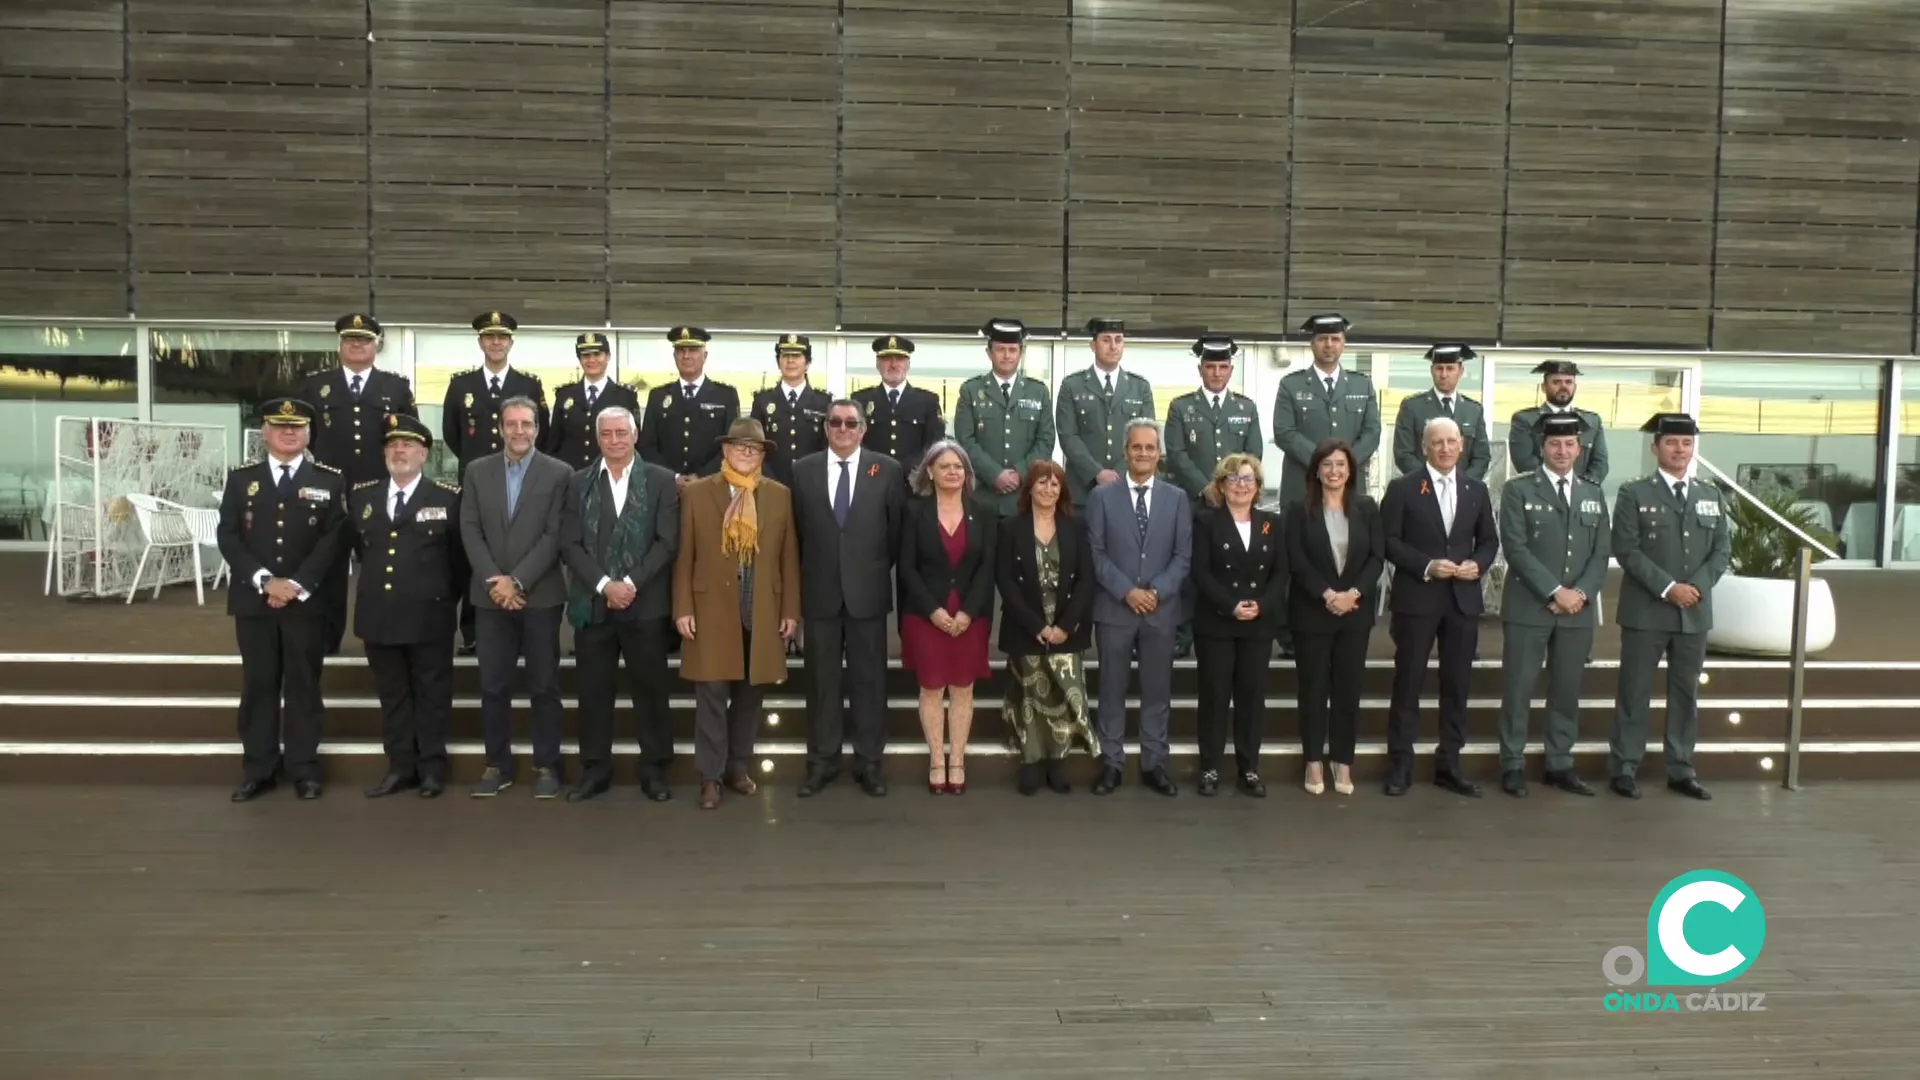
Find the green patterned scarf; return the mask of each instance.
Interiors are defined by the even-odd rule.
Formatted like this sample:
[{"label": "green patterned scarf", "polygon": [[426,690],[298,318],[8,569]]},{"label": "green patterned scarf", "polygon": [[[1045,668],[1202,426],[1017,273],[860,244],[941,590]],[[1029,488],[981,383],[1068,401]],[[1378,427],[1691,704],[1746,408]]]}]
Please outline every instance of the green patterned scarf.
[{"label": "green patterned scarf", "polygon": [[[607,510],[598,481],[604,470],[598,466],[576,476],[571,496],[582,509],[583,541],[595,555],[609,578],[618,581],[642,563],[652,539],[653,527],[649,510],[645,464],[636,457],[630,465],[625,510],[615,522],[608,551],[597,550],[602,514]],[[569,586],[568,620],[576,630],[586,628],[592,621],[598,596],[594,590],[597,582],[573,577]]]}]

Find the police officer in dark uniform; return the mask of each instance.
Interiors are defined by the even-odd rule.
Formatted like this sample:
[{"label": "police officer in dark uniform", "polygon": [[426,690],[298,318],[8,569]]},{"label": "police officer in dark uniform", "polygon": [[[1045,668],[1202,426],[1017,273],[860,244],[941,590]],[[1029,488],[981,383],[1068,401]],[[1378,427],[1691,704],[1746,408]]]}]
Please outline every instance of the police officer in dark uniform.
[{"label": "police officer in dark uniform", "polygon": [[582,378],[558,387],[555,393],[549,425],[542,428],[537,446],[542,452],[562,460],[574,469],[588,467],[599,455],[595,426],[597,416],[603,408],[620,406],[637,416],[641,412],[635,390],[607,376],[611,350],[606,335],[586,332],[576,338],[576,355],[582,369]]},{"label": "police officer in dark uniform", "polygon": [[867,426],[862,445],[864,450],[888,455],[902,465],[902,475],[908,478],[919,464],[926,448],[945,437],[946,429],[941,400],[934,392],[907,384],[915,344],[910,338],[894,335],[874,339],[872,346],[881,384],[856,391],[850,396],[866,417]]},{"label": "police officer in dark uniform", "polygon": [[361,561],[354,631],[363,641],[381,705],[388,771],[381,781],[364,792],[369,799],[417,788],[421,797],[435,798],[445,791],[458,583],[465,578],[465,559],[459,536],[459,488],[421,476],[433,443],[429,429],[414,416],[395,414],[387,417],[384,444],[388,478],[364,481],[353,488],[348,500],[347,531],[353,551]]},{"label": "police officer in dark uniform", "polygon": [[262,436],[268,453],[264,461],[230,471],[222,497],[217,534],[219,550],[233,572],[227,611],[235,620],[244,683],[238,722],[243,753],[243,781],[232,793],[232,801],[247,802],[273,789],[283,762],[301,800],[318,798],[323,790],[317,753],[325,714],[320,685],[325,651],[325,613],[317,590],[340,552],[347,488],[339,471],[305,457],[315,411],[302,400],[281,397],[261,406]]},{"label": "police officer in dark uniform", "polygon": [[[759,421],[774,446],[765,456],[763,467],[766,474],[789,488],[793,487],[793,463],[801,458],[826,449],[824,422],[833,395],[810,385],[807,376],[811,361],[811,347],[809,337],[790,333],[782,336],[775,346],[775,359],[781,375],[781,382],[756,393],[749,409],[750,416]],[[790,653],[795,643],[789,642]]]},{"label": "police officer in dark uniform", "polygon": [[735,387],[707,379],[704,374],[710,332],[695,326],[672,327],[667,336],[673,347],[678,380],[650,390],[636,447],[643,460],[665,467],[675,474],[677,484],[682,487],[692,479],[718,473],[721,460],[720,439],[740,415],[740,401]]},{"label": "police officer in dark uniform", "polygon": [[[508,361],[518,320],[509,313],[490,311],[477,316],[473,322],[485,360],[482,366],[451,378],[443,405],[443,441],[456,457],[463,482],[466,466],[476,458],[501,451],[504,445],[499,428],[499,406],[511,397],[524,396],[536,402],[538,427],[543,432],[551,425],[544,390],[537,376],[514,369]],[[475,652],[475,610],[463,601],[460,614],[461,653]],[[463,597],[468,593],[463,581],[460,592]]]},{"label": "police officer in dark uniform", "polygon": [[[391,414],[418,415],[410,382],[403,376],[373,367],[382,343],[383,328],[372,316],[356,312],[336,320],[340,366],[330,371],[308,376],[292,395],[312,407],[317,417],[309,448],[314,459],[340,471],[349,486],[386,476],[379,443],[384,418]],[[327,653],[337,654],[346,629],[350,559],[338,558],[321,588],[327,619]]]}]

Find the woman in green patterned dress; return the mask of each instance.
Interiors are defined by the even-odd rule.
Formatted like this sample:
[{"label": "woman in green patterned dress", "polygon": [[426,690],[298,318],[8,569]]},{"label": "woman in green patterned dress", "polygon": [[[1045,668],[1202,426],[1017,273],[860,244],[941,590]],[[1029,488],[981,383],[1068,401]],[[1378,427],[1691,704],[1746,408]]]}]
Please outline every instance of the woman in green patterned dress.
[{"label": "woman in green patterned dress", "polygon": [[1003,605],[999,636],[999,648],[1007,656],[1008,674],[1004,715],[1010,744],[1021,756],[1018,785],[1023,795],[1036,793],[1044,773],[1046,785],[1059,794],[1070,791],[1063,760],[1076,742],[1093,754],[1098,745],[1090,724],[1082,659],[1090,644],[1094,569],[1083,523],[1074,514],[1064,471],[1050,459],[1031,464],[1019,490],[1017,514],[998,530],[996,578]]}]

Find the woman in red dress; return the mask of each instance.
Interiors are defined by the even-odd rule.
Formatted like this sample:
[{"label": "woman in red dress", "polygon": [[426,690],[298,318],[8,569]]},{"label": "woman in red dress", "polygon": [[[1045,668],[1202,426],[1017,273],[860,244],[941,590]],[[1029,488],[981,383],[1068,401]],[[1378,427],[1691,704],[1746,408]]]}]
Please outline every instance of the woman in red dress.
[{"label": "woman in red dress", "polygon": [[929,447],[911,480],[915,494],[904,520],[896,575],[900,600],[903,667],[918,677],[920,721],[930,750],[929,793],[963,794],[966,788],[965,753],[974,711],[974,683],[989,677],[988,646],[994,590],[993,516],[975,507],[969,497],[975,483],[969,460],[955,441],[943,440]]}]

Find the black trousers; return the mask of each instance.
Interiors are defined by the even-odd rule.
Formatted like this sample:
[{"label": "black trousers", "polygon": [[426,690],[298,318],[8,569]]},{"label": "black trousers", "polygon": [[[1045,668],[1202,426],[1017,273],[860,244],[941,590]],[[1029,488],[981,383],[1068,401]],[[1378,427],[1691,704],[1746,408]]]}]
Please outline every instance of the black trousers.
[{"label": "black trousers", "polygon": [[482,714],[487,762],[511,779],[517,771],[512,746],[512,698],[519,662],[524,659],[532,706],[532,736],[535,767],[560,769],[564,717],[558,674],[559,631],[562,606],[518,610],[484,609],[477,612],[477,652],[482,698]]},{"label": "black trousers", "polygon": [[1254,637],[1196,637],[1195,646],[1199,675],[1199,762],[1202,771],[1217,770],[1225,745],[1230,716],[1238,773],[1257,772],[1261,745],[1268,669],[1273,650],[1273,637],[1264,634]]},{"label": "black trousers", "polygon": [[447,743],[450,725],[454,644],[450,627],[445,635],[425,643],[381,644],[365,641],[365,650],[382,708],[382,735],[390,773],[445,780],[447,773]]},{"label": "black trousers", "polygon": [[1388,741],[1390,768],[1403,777],[1410,773],[1419,729],[1420,700],[1426,674],[1427,659],[1437,639],[1439,647],[1439,734],[1435,754],[1436,771],[1457,772],[1460,749],[1464,746],[1468,690],[1478,634],[1478,619],[1452,608],[1443,614],[1430,616],[1394,613],[1391,626],[1396,648],[1395,671],[1389,714]]},{"label": "black trousers", "polygon": [[845,617],[805,621],[805,663],[813,678],[809,701],[808,772],[835,773],[839,770],[845,737],[850,727],[857,768],[880,768],[885,746],[886,615],[865,619]]},{"label": "black trousers", "polygon": [[1297,702],[1304,761],[1313,762],[1329,759],[1338,764],[1351,765],[1354,761],[1360,701],[1372,624],[1358,621],[1351,626],[1330,633],[1301,630],[1294,634],[1297,675]]},{"label": "black trousers", "polygon": [[640,776],[644,779],[664,780],[675,754],[669,710],[668,622],[664,617],[629,621],[608,621],[581,628],[574,634],[579,695],[579,741],[583,779],[599,780],[611,778],[618,669],[624,658],[630,696],[635,714]]},{"label": "black trousers", "polygon": [[297,781],[322,779],[317,756],[325,718],[321,682],[325,648],[325,613],[316,595],[279,615],[235,617],[236,637],[242,661],[243,688],[237,726],[243,753],[243,775],[246,780],[269,780],[283,764],[289,777]]},{"label": "black trousers", "polygon": [[336,559],[322,580],[319,590],[319,599],[323,602],[325,615],[324,643],[326,656],[338,654],[348,626],[348,597],[353,559],[344,550]]}]

